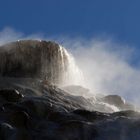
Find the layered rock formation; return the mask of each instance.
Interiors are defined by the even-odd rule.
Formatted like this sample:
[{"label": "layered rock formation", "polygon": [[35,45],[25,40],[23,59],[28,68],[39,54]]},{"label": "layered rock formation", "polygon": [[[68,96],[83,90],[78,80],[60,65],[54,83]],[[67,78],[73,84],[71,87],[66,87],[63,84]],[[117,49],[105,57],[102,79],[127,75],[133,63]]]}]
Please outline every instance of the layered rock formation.
[{"label": "layered rock formation", "polygon": [[69,68],[69,60],[67,52],[56,43],[43,41],[33,41],[29,40],[27,41],[21,41],[8,44],[0,47],[0,119],[0,139],[3,140],[136,140],[140,139],[140,113],[133,110],[125,110],[128,109],[133,109],[133,107],[128,104],[118,95],[111,95],[98,97],[86,96],[84,95],[89,94],[89,90],[80,86],[68,86],[62,89],[56,87],[65,79],[63,79],[66,75]]},{"label": "layered rock formation", "polygon": [[68,59],[66,50],[57,44],[53,42],[40,41],[34,40],[21,40],[23,41],[19,41],[0,46],[0,75],[3,77],[18,77],[35,78],[46,79],[50,82],[56,84],[60,84],[64,79],[65,74],[67,73],[69,60]]},{"label": "layered rock formation", "polygon": [[[75,96],[63,91],[55,86],[43,83],[36,79],[25,79],[11,78],[9,79],[5,78],[0,86],[0,134],[0,138],[3,140],[59,140],[138,140],[140,137],[140,125],[139,127],[140,119],[140,113],[133,111],[123,111],[111,113],[104,113],[94,110],[95,106],[91,102],[85,98],[81,96]],[[88,108],[90,105],[90,109]]]}]

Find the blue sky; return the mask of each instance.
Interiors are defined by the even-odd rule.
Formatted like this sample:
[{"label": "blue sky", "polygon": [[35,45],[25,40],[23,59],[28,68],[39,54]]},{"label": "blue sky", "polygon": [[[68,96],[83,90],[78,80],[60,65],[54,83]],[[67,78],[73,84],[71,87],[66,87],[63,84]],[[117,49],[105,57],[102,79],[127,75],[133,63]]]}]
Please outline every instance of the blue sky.
[{"label": "blue sky", "polygon": [[138,48],[140,45],[140,38],[139,40],[140,34],[140,0],[0,0],[0,27],[1,31],[4,27],[8,26],[24,33],[29,34],[37,32],[42,32],[47,36],[51,36],[56,35],[54,36],[64,35],[72,37],[77,37],[91,38],[95,36],[107,36],[111,37],[120,42],[121,42],[137,46]]},{"label": "blue sky", "polygon": [[[61,38],[65,36],[72,40],[72,42],[67,44],[69,48],[75,45],[73,39],[83,38],[86,44],[81,43],[77,48],[79,51],[73,50],[73,51],[78,53],[74,55],[78,63],[81,67],[83,72],[89,77],[88,81],[91,82],[92,87],[96,87],[93,89],[99,91],[99,93],[103,91],[109,93],[121,94],[127,98],[132,98],[134,101],[138,96],[138,103],[140,98],[139,94],[140,88],[139,84],[140,82],[140,61],[139,63],[140,55],[139,56],[140,48],[140,0],[0,0],[0,42],[4,40],[9,40],[12,34],[12,40],[17,39],[17,35],[20,38],[19,32],[23,33],[25,37],[37,33],[43,33],[45,38],[48,37]],[[99,41],[91,42],[98,37],[101,38],[105,38],[105,42]],[[8,35],[9,31],[4,31],[5,27],[9,27],[13,29]],[[129,49],[127,49],[127,44],[134,52],[129,56]],[[108,37],[112,42],[107,42]],[[118,49],[111,49],[116,47],[117,45]],[[84,47],[81,49],[80,47]],[[96,46],[100,46],[99,48]]]}]

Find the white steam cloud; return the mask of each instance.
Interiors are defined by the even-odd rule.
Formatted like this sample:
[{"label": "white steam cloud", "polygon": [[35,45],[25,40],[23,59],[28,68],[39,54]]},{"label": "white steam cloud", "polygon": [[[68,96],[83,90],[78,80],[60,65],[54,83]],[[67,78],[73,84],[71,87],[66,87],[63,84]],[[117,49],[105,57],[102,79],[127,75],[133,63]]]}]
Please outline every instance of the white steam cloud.
[{"label": "white steam cloud", "polygon": [[13,29],[9,27],[5,27],[1,32],[0,30],[0,45],[2,45],[10,42],[15,41],[22,39],[44,39],[43,34],[41,33],[37,33],[29,35],[26,35],[21,32],[17,31],[16,31]]},{"label": "white steam cloud", "polygon": [[78,65],[83,72],[85,78],[84,85],[85,86],[91,89],[93,93],[98,94],[98,93],[103,94],[115,94],[123,96],[126,99],[137,104],[139,104],[140,94],[140,85],[139,87],[140,79],[140,69],[137,67],[132,65],[131,63],[135,54],[135,50],[136,51],[134,47],[130,47],[126,45],[122,45],[111,40],[106,39],[106,40],[97,39],[89,40],[85,40],[81,39],[83,40],[69,40],[63,43],[64,45],[65,46],[69,48],[71,52],[74,56]]},{"label": "white steam cloud", "polygon": [[22,33],[14,31],[12,28],[8,27],[4,28],[1,32],[0,30],[0,45],[2,45],[6,43],[20,39],[23,35]]},{"label": "white steam cloud", "polygon": [[[84,87],[86,87],[90,88],[93,93],[96,94],[100,93],[101,94],[117,94],[122,96],[126,99],[130,101],[132,101],[138,104],[139,104],[140,94],[140,85],[139,87],[140,79],[140,68],[139,68],[135,66],[131,65],[131,63],[135,54],[136,50],[132,47],[118,43],[114,41],[107,39],[101,40],[103,39],[84,40],[86,39],[74,39],[76,40],[65,38],[49,37],[50,39],[54,39],[59,42],[71,52],[75,58],[77,64],[83,72],[85,80],[81,83],[84,83]],[[23,39],[45,39],[42,34],[35,34],[29,35],[27,36],[20,32],[18,32],[10,28],[4,28],[0,33],[0,45],[13,41]]]}]

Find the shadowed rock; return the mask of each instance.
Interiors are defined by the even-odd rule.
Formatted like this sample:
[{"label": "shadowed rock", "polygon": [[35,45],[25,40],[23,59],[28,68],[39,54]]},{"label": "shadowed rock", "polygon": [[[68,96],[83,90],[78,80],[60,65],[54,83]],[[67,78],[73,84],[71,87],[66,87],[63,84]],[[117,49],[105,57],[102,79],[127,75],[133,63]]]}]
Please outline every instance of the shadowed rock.
[{"label": "shadowed rock", "polygon": [[29,119],[31,118],[29,116],[26,112],[22,111],[16,111],[12,113],[9,115],[9,120],[10,124],[11,124],[16,127],[19,128],[26,128],[28,124],[27,124]]},{"label": "shadowed rock", "polygon": [[[5,140],[20,140],[24,139],[30,140],[34,139],[35,140],[45,140],[43,139],[52,140],[109,140],[110,138],[114,140],[121,140],[122,133],[123,133],[125,140],[135,140],[140,138],[139,132],[140,120],[139,113],[132,111],[127,111],[112,113],[105,113],[94,111],[94,107],[86,98],[78,96],[71,95],[68,93],[60,89],[55,86],[45,84],[34,79],[34,80],[28,79],[31,83],[27,86],[25,81],[20,85],[15,86],[24,96],[24,98],[20,98],[17,102],[8,102],[1,105],[0,116],[0,121],[2,125],[0,128],[0,136]],[[31,92],[25,93],[25,84],[26,88],[30,89],[35,88]],[[33,91],[37,91],[43,93],[38,95]],[[13,82],[11,82],[11,86],[9,82],[8,85],[14,88]],[[85,106],[90,106],[93,110],[89,110]],[[14,79],[14,83],[16,83],[16,80]],[[37,87],[33,85],[39,85]],[[19,83],[18,79],[17,83]]]},{"label": "shadowed rock", "polygon": [[20,100],[20,99],[24,97],[23,95],[16,90],[14,89],[0,89],[0,97],[9,102],[16,102]]},{"label": "shadowed rock", "polygon": [[6,140],[13,139],[13,135],[15,134],[15,130],[10,124],[6,123],[1,123],[0,126],[0,139],[2,140]]}]

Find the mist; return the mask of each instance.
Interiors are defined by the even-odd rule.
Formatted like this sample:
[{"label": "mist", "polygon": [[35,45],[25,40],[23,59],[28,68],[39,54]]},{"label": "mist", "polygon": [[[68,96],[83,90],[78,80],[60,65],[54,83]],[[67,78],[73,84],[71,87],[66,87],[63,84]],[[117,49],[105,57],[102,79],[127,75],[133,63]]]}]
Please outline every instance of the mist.
[{"label": "mist", "polygon": [[36,39],[40,40],[41,39],[45,39],[43,33],[35,33],[28,35],[25,34],[10,27],[6,27],[0,31],[0,45],[1,45],[14,41],[28,39]]},{"label": "mist", "polygon": [[76,62],[82,72],[84,77],[83,81],[80,83],[82,86],[90,89],[91,93],[96,94],[115,94],[119,95],[123,97],[127,100],[136,104],[139,105],[140,93],[139,95],[140,87],[139,85],[140,81],[140,70],[139,66],[134,64],[134,58],[138,51],[134,46],[129,46],[128,44],[124,44],[113,40],[113,39],[109,38],[105,39],[96,38],[94,37],[93,39],[77,38],[73,39],[65,37],[56,37],[58,36],[52,37],[47,37],[42,34],[44,33],[34,33],[30,35],[25,35],[25,34],[8,27],[7,27],[0,31],[0,45],[2,45],[9,42],[18,40],[23,39],[38,39],[53,40],[59,43],[64,47],[73,55]]},{"label": "mist", "polygon": [[119,95],[123,97],[127,100],[136,104],[139,105],[140,93],[139,95],[140,89],[140,85],[139,87],[140,79],[140,70],[139,66],[134,64],[135,62],[134,57],[135,59],[137,53],[137,49],[133,46],[130,46],[126,44],[122,44],[114,41],[111,39],[101,39],[97,38],[99,39],[93,39],[89,40],[81,39],[68,40],[65,42],[63,42],[63,45],[69,49],[69,50],[73,55],[75,59],[77,64],[82,71],[84,76],[84,86],[89,88],[93,94],[104,94],[102,95],[111,94],[115,94]]}]

